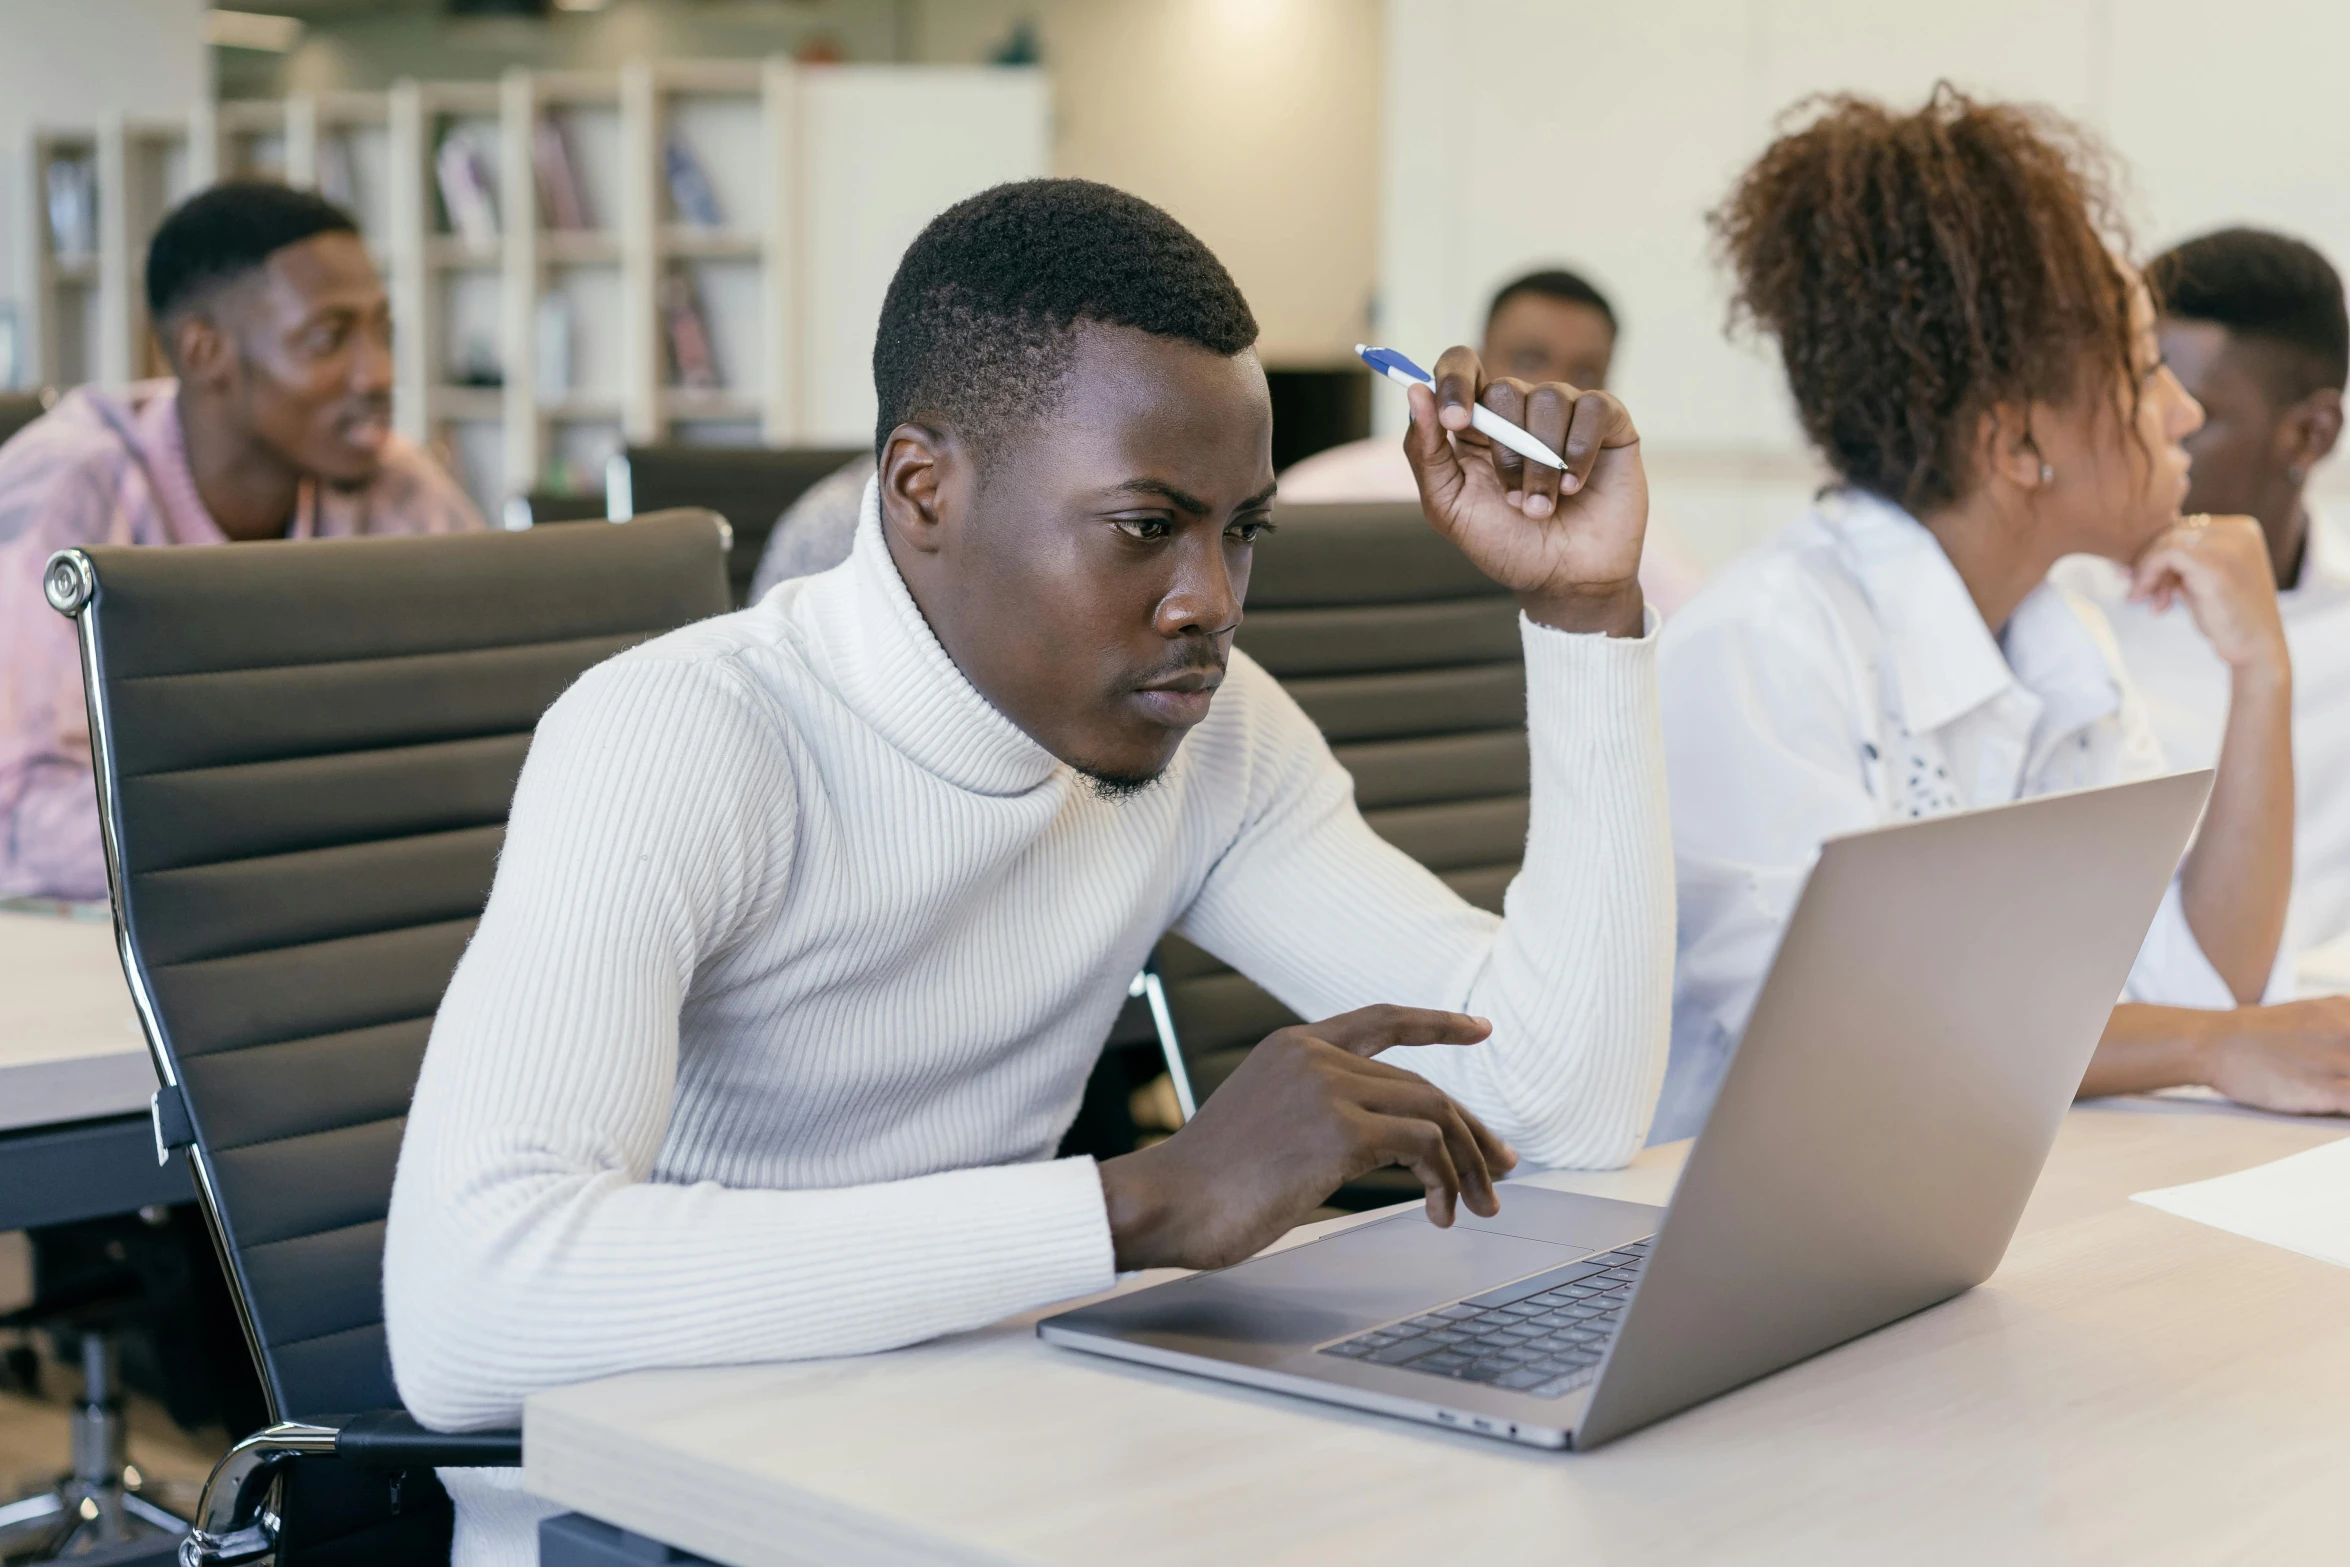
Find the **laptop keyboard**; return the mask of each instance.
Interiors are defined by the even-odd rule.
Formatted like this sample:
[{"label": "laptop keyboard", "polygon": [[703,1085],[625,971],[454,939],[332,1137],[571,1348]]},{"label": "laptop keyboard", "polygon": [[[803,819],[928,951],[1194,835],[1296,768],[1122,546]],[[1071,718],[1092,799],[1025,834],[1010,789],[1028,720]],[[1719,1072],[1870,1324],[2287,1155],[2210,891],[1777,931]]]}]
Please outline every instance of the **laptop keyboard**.
[{"label": "laptop keyboard", "polygon": [[1610,1252],[1592,1256],[1420,1316],[1385,1326],[1324,1348],[1321,1353],[1555,1398],[1590,1382],[1644,1264],[1650,1243],[1645,1239]]}]

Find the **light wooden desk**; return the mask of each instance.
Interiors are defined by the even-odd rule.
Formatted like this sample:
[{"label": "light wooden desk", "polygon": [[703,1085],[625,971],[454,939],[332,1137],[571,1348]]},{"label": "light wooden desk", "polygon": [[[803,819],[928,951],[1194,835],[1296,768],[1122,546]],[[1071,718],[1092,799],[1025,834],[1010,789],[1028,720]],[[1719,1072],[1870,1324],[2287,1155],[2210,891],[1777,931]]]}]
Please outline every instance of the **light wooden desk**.
[{"label": "light wooden desk", "polygon": [[[2350,1421],[2350,1272],[2128,1203],[2129,1192],[2240,1170],[2343,1135],[2350,1126],[2215,1112],[2145,1113],[2091,1106],[2073,1111],[2002,1269],[1981,1289],[1590,1454],[1552,1454],[1073,1354],[1035,1341],[1032,1316],[934,1345],[854,1360],[627,1376],[538,1395],[526,1407],[526,1485],[541,1497],[720,1562],[1423,1563],[1471,1555],[1498,1562],[2174,1562],[2339,1560],[2345,1553],[2341,1468]],[[1676,1146],[1610,1176],[1538,1176],[1546,1184],[1656,1202],[1667,1194],[1683,1151]]]},{"label": "light wooden desk", "polygon": [[116,952],[109,920],[0,910],[0,1230],[64,1222],[191,1200],[193,1193],[182,1154],[159,1168],[145,1110],[157,1082]]},{"label": "light wooden desk", "polygon": [[144,1111],[157,1082],[115,950],[113,928],[106,919],[0,911],[0,1131]]}]

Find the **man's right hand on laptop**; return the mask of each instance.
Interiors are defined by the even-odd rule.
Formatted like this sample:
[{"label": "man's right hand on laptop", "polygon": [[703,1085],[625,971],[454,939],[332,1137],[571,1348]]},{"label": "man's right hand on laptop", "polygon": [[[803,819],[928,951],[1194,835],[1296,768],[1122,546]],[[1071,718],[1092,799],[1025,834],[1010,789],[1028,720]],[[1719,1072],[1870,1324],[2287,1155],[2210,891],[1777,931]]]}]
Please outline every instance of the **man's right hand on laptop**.
[{"label": "man's right hand on laptop", "polygon": [[1245,1260],[1302,1220],[1343,1183],[1389,1164],[1403,1164],[1423,1181],[1430,1222],[1449,1227],[1459,1203],[1486,1217],[1499,1211],[1493,1178],[1515,1166],[1516,1154],[1471,1113],[1417,1074],[1370,1058],[1404,1045],[1475,1045],[1490,1034],[1490,1023],[1464,1014],[1376,1005],[1269,1035],[1183,1129],[1158,1145],[1102,1163],[1101,1173],[1118,1268],[1219,1267]]}]

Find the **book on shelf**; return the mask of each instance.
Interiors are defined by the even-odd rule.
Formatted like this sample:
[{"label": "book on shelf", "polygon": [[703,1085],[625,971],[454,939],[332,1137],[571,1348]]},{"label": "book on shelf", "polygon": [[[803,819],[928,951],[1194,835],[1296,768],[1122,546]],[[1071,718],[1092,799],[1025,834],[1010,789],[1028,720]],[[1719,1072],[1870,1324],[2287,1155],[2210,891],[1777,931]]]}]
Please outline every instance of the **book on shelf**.
[{"label": "book on shelf", "polygon": [[95,169],[92,160],[80,157],[59,157],[46,163],[45,188],[52,253],[60,260],[80,261],[96,253]]},{"label": "book on shelf", "polygon": [[713,188],[699,159],[682,139],[672,134],[664,145],[663,163],[673,211],[678,221],[694,226],[716,228],[723,225],[724,218]]},{"label": "book on shelf", "polygon": [[453,132],[441,140],[435,156],[436,177],[451,230],[469,246],[488,249],[497,243],[497,220],[489,175],[477,148],[470,138]]},{"label": "book on shelf", "polygon": [[533,130],[533,160],[538,180],[546,227],[558,230],[584,230],[594,226],[577,173],[577,164],[562,120],[550,115],[539,118]]},{"label": "book on shelf", "polygon": [[659,293],[660,311],[676,386],[695,389],[715,389],[722,385],[704,312],[690,275],[681,268],[673,268],[664,276]]},{"label": "book on shelf", "polygon": [[495,341],[487,335],[473,333],[466,337],[455,369],[454,384],[470,388],[493,389],[503,387],[504,375]]}]

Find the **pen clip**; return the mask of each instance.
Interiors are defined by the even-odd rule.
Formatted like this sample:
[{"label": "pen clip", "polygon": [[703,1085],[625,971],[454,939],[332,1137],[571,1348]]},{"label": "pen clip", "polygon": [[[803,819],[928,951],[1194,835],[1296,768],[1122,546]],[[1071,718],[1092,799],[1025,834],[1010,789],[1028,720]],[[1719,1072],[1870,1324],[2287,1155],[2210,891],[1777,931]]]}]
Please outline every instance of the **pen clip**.
[{"label": "pen clip", "polygon": [[1433,377],[1403,354],[1388,348],[1357,344],[1355,350],[1359,357],[1374,370],[1383,373],[1398,373],[1424,385],[1433,385]]}]

